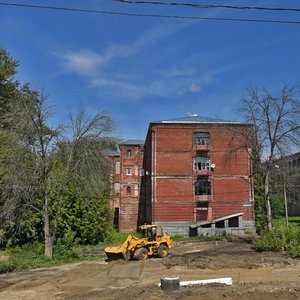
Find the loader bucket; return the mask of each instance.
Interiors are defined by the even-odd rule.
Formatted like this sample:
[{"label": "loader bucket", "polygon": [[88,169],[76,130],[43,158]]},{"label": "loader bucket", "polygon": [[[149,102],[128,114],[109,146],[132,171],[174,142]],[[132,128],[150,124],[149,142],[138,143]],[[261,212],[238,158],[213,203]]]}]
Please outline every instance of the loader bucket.
[{"label": "loader bucket", "polygon": [[138,243],[139,241],[139,239],[131,234],[129,234],[127,238],[121,245],[117,246],[110,247],[106,247],[104,250],[109,260],[110,259],[125,259],[126,261],[130,260],[131,256],[131,252],[130,250],[132,249],[135,242]]},{"label": "loader bucket", "polygon": [[121,246],[117,246],[113,247],[106,247],[104,250],[106,254],[108,259],[111,260],[115,260],[120,259],[129,260],[130,256],[128,257],[129,254],[128,251]]}]

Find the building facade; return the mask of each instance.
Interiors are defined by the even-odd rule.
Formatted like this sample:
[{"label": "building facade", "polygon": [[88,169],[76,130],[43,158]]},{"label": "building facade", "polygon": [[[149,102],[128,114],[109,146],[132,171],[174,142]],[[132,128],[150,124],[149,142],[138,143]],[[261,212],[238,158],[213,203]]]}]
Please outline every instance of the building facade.
[{"label": "building facade", "polygon": [[140,199],[141,181],[141,176],[143,176],[143,167],[142,169],[144,153],[143,151],[144,145],[144,141],[140,140],[129,140],[119,144],[119,155],[116,155],[111,159],[113,163],[113,194],[112,198],[113,202],[112,208],[114,212],[114,227],[121,231],[136,231],[138,226],[138,212]]},{"label": "building facade", "polygon": [[250,155],[251,150],[247,144],[246,134],[252,127],[248,124],[199,117],[195,115],[184,118],[150,123],[145,143],[141,141],[130,141],[120,144],[120,156],[115,161],[115,172],[119,179],[114,182],[117,194],[118,222],[119,231],[131,231],[136,230],[138,226],[145,223],[162,225],[169,234],[199,235],[230,233],[242,234],[247,230],[254,230],[254,199],[252,181],[252,169]]},{"label": "building facade", "polygon": [[245,124],[193,116],[184,118],[150,123],[145,145],[145,159],[144,163],[145,173],[142,184],[144,199],[141,199],[141,205],[142,221],[161,225],[171,234],[197,235],[202,234],[220,234],[224,232],[237,233],[243,233],[247,230],[254,230],[254,199],[251,175],[252,169],[250,156],[245,135],[251,128],[250,124]]},{"label": "building facade", "polygon": [[276,160],[275,163],[277,167],[275,169],[277,173],[276,180],[276,185],[283,186],[284,184],[285,188],[287,201],[287,208],[289,216],[300,216],[300,152],[296,153],[281,157],[281,158]]}]

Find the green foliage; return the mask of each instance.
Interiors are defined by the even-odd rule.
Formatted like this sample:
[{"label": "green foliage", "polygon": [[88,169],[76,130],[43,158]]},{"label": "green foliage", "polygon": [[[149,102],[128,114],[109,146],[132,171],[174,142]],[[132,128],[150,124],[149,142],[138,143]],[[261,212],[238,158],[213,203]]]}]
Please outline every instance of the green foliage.
[{"label": "green foliage", "polygon": [[279,229],[275,229],[273,230],[265,233],[261,238],[254,242],[254,245],[257,251],[261,252],[264,251],[276,251],[274,252],[282,251],[286,250],[287,241],[286,230]]},{"label": "green foliage", "polygon": [[71,242],[72,238],[72,234],[68,233],[68,237],[65,237],[61,244],[59,241],[53,260],[49,258],[44,255],[44,246],[42,243],[36,242],[19,247],[10,248],[5,251],[10,257],[8,261],[0,261],[0,273],[3,273],[15,271],[22,271],[31,269],[35,268],[46,267],[57,265],[64,263],[80,260],[81,258],[79,249],[73,246]]},{"label": "green foliage", "polygon": [[[55,130],[49,127],[49,118],[53,113],[47,104],[47,98],[43,93],[31,89],[29,85],[22,86],[14,78],[18,64],[4,48],[0,47],[0,229],[0,247],[7,247],[35,242],[45,242],[45,237],[51,237],[56,243],[54,252],[61,257],[78,257],[73,246],[87,244],[95,244],[110,238],[112,227],[110,223],[111,215],[109,208],[110,164],[107,158],[103,155],[102,150],[109,148],[115,143],[109,136],[113,129],[113,123],[109,115],[100,112],[91,117],[87,116],[84,111],[72,116],[68,127],[61,124]],[[72,133],[63,136],[63,128],[69,128]],[[12,268],[10,261],[4,268]],[[26,253],[26,245],[22,251]],[[50,250],[47,255],[52,255]],[[16,252],[14,257],[18,256]]]},{"label": "green foliage", "polygon": [[264,199],[264,190],[263,175],[260,169],[259,162],[260,161],[256,161],[254,165],[254,171],[255,169],[254,177],[254,181],[255,213],[255,221],[256,231],[258,234],[262,234],[265,231],[267,222],[266,215],[266,211]]},{"label": "green foliage", "polygon": [[42,241],[43,237],[43,221],[41,213],[31,210],[27,210],[29,211],[26,211],[24,219],[21,221],[20,228],[20,232],[19,236],[22,240],[22,238],[28,242],[29,241]]},{"label": "green foliage", "polygon": [[13,272],[16,268],[15,264],[13,262],[9,261],[0,261],[0,274],[3,273]]},{"label": "green foliage", "polygon": [[[266,215],[266,211],[264,195],[264,187],[263,176],[262,172],[258,171],[254,176],[254,184],[255,192],[254,190],[255,202],[255,220],[256,230],[259,235],[264,233],[266,229],[267,220]],[[276,188],[271,184],[270,189],[270,199],[272,211],[272,217],[277,218],[283,215],[284,211],[284,201],[282,197],[282,194],[278,193]]]},{"label": "green foliage", "polygon": [[175,241],[181,241],[187,238],[185,237],[184,236],[179,234],[176,234],[170,238],[174,239],[172,240]]},{"label": "green foliage", "polygon": [[15,61],[3,47],[0,47],[0,120],[3,125],[3,116],[8,112],[10,112],[13,107],[13,103],[15,103],[18,90],[19,83],[12,78],[16,73],[16,69],[18,65],[17,61]]},{"label": "green foliage", "polygon": [[[288,220],[289,226],[293,227],[299,230],[300,232],[300,218],[299,216],[295,216],[293,217],[289,217]],[[286,219],[285,217],[281,217],[276,219],[273,221],[275,227],[286,227]]]},{"label": "green foliage", "polygon": [[277,222],[277,226],[271,231],[267,232],[262,235],[260,239],[259,239],[254,242],[254,246],[256,250],[261,252],[264,251],[276,251],[274,252],[282,251],[286,251],[294,258],[300,258],[300,229],[296,226],[292,226],[286,227],[282,225],[282,222]]},{"label": "green foliage", "polygon": [[274,219],[278,218],[283,215],[284,215],[284,200],[282,194],[281,195],[273,192],[273,193],[270,194],[271,203],[272,211],[272,215]]},{"label": "green foliage", "polygon": [[56,244],[54,248],[55,257],[74,258],[74,259],[79,257],[79,252],[77,248],[76,247],[78,244],[78,240],[75,239],[75,235],[76,235],[69,227],[68,230],[67,230],[62,238],[58,238]]},{"label": "green foliage", "polygon": [[[110,220],[109,197],[104,193],[101,194],[96,191],[90,190],[83,186],[79,178],[71,184],[70,184],[64,200],[59,221],[58,230],[57,234],[58,238],[64,239],[72,233],[74,234],[73,241],[79,244],[95,244],[105,240],[109,237],[112,228]],[[57,205],[54,198],[52,200],[52,207]]]},{"label": "green foliage", "polygon": [[136,232],[121,232],[117,231],[114,229],[113,228],[110,232],[110,233],[105,240],[104,243],[101,243],[99,244],[101,245],[105,243],[114,244],[120,244],[126,240],[129,234],[131,234],[139,238],[143,237],[142,236],[140,233]]}]

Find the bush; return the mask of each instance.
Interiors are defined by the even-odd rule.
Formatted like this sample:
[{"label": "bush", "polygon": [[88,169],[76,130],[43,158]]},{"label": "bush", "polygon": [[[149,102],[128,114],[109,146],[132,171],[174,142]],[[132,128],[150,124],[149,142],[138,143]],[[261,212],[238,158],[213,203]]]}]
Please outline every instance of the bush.
[{"label": "bush", "polygon": [[257,251],[261,252],[264,251],[276,251],[276,252],[284,250],[286,248],[286,244],[284,235],[282,231],[280,230],[275,230],[268,232],[264,234],[261,238],[254,242],[254,245]]},{"label": "bush", "polygon": [[[55,246],[55,251],[56,249],[52,260],[44,255],[44,246],[42,243],[36,242],[19,247],[12,248],[5,250],[10,256],[9,260],[7,261],[0,262],[0,273],[3,273],[15,271],[22,271],[42,267],[47,267],[56,265],[76,260],[79,258],[79,252],[78,248],[71,246],[72,235],[70,232],[59,244]],[[65,241],[69,240],[69,244]],[[66,244],[61,244],[65,242]]]},{"label": "bush", "polygon": [[0,274],[2,273],[6,273],[14,271],[16,268],[15,264],[13,262],[9,261],[0,261]]},{"label": "bush", "polygon": [[63,237],[58,239],[56,244],[54,248],[54,257],[57,258],[74,259],[79,257],[79,251],[77,247],[79,241],[75,239],[75,234],[69,227],[68,230]]},{"label": "bush", "polygon": [[[101,193],[97,191],[86,190],[79,179],[71,184],[70,184],[69,189],[66,194],[63,205],[61,209],[61,215],[59,220],[57,237],[63,239],[72,231],[74,234],[74,240],[81,245],[94,245],[105,240],[109,237],[112,226],[110,222],[111,216],[111,212],[109,208],[109,197],[105,192]],[[58,205],[55,201],[58,195],[53,195],[53,206]]]},{"label": "bush", "polygon": [[254,242],[254,246],[256,250],[261,252],[264,251],[287,251],[293,258],[300,257],[300,230],[294,227],[283,228],[285,227],[274,228],[273,230],[262,235],[260,239],[259,239]]}]

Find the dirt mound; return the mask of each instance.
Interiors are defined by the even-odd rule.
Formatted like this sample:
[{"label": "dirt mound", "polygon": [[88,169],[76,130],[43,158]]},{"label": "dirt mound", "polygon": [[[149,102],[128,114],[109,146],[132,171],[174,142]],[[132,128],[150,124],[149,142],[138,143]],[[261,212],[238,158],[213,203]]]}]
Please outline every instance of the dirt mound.
[{"label": "dirt mound", "polygon": [[187,266],[192,269],[206,269],[217,270],[225,268],[247,268],[251,269],[271,266],[276,267],[280,267],[294,264],[294,260],[288,257],[283,253],[271,253],[267,252],[259,253],[255,251],[250,243],[239,240],[238,242],[233,242],[222,241],[210,242],[212,249],[210,249],[201,251],[195,250],[186,251],[185,253],[177,255],[175,252],[167,257],[162,263],[168,268],[176,266]]},{"label": "dirt mound", "polygon": [[98,299],[106,299],[108,300],[123,299],[125,295],[129,299],[142,299],[157,300],[161,299],[180,300],[180,299],[193,300],[203,299],[208,300],[224,299],[237,300],[253,300],[296,299],[300,299],[300,288],[293,286],[289,287],[259,286],[251,284],[250,285],[246,284],[238,286],[226,286],[214,284],[209,284],[211,285],[183,287],[176,291],[163,291],[158,287],[153,286],[128,288],[120,290],[93,291],[85,293],[81,293],[74,296],[65,298],[69,300]]}]

